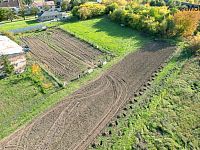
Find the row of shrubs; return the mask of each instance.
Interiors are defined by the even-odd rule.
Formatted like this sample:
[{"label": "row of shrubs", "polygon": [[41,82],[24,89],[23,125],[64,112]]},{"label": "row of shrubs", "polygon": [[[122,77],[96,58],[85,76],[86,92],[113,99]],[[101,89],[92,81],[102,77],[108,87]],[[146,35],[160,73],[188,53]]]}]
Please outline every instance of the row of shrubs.
[{"label": "row of shrubs", "polygon": [[137,30],[154,35],[162,37],[186,36],[192,35],[197,31],[198,25],[200,18],[200,11],[175,11],[170,9],[166,6],[159,7],[146,5],[138,5],[134,3],[130,3],[127,5],[122,7],[117,3],[100,4],[94,3],[86,3],[79,6],[74,7],[72,11],[73,15],[77,16],[83,20],[106,14],[109,14],[110,19],[119,23],[130,27]]},{"label": "row of shrubs", "polygon": [[127,9],[120,9],[116,10],[112,13],[109,15],[112,20],[121,23],[130,27],[134,29],[155,35],[163,37],[184,36],[189,36],[194,34],[197,29],[200,18],[200,12],[194,11],[177,11],[176,13],[172,12],[165,6],[160,7],[144,6],[134,6],[130,8],[126,10]]},{"label": "row of shrubs", "polygon": [[105,14],[105,9],[106,9],[105,5],[97,4],[96,2],[95,4],[89,3],[85,3],[87,4],[83,4],[79,6],[75,6],[72,11],[72,13],[73,15],[78,17],[83,20],[88,19],[94,17],[100,16]]}]

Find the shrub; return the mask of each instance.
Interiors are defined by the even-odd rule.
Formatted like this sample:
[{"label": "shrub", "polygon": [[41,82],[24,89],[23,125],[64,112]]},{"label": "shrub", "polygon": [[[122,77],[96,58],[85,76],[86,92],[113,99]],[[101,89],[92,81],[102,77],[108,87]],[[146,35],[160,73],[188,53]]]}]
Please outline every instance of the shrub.
[{"label": "shrub", "polygon": [[174,21],[174,30],[173,28],[174,35],[183,36],[184,36],[184,37],[193,35],[193,33],[197,30],[198,24],[200,20],[200,12],[198,11],[178,11],[178,12],[174,14],[173,23]]},{"label": "shrub", "polygon": [[167,7],[153,7],[145,6],[133,5],[129,5],[129,8],[125,9],[127,10],[122,10],[120,9],[116,10],[112,13],[110,15],[111,20],[122,23],[134,29],[144,31],[142,32],[149,33],[155,35],[165,36],[169,29],[169,25],[168,20],[169,22],[171,17],[170,12]]},{"label": "shrub", "polygon": [[89,18],[90,18],[103,15],[105,14],[105,8],[106,8],[105,6],[101,4],[91,3],[85,3],[87,4],[83,4],[77,7],[74,7],[72,11],[72,13],[74,16],[78,16],[80,19],[85,20]]},{"label": "shrub", "polygon": [[110,15],[111,20],[121,23],[123,22],[123,18],[125,18],[126,12],[127,11],[119,9],[115,11],[111,14]]},{"label": "shrub", "polygon": [[3,66],[3,69],[1,70],[1,74],[5,74],[3,75],[8,76],[14,73],[14,67],[9,60],[7,56],[1,56],[1,58],[0,58],[2,62]]},{"label": "shrub", "polygon": [[119,5],[120,6],[124,6],[128,3],[127,2],[126,0],[103,0],[102,3],[106,5],[111,5],[109,4],[115,3]]},{"label": "shrub", "polygon": [[165,6],[166,4],[164,0],[153,0],[150,2],[150,6]]},{"label": "shrub", "polygon": [[197,35],[193,37],[190,37],[189,41],[188,39],[188,44],[187,49],[191,51],[195,54],[199,56],[200,54],[200,34]]},{"label": "shrub", "polygon": [[109,13],[114,11],[115,10],[119,8],[118,4],[117,3],[113,3],[111,4],[110,4],[106,6],[106,11],[105,9],[106,14],[110,14]]}]

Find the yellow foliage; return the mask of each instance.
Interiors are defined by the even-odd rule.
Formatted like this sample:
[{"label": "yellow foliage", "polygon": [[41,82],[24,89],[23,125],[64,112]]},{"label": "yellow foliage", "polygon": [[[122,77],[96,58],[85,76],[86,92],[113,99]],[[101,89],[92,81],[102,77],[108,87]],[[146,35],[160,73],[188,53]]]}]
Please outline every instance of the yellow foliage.
[{"label": "yellow foliage", "polygon": [[39,74],[41,71],[41,69],[39,65],[37,64],[33,64],[31,67],[32,74]]},{"label": "yellow foliage", "polygon": [[104,0],[101,2],[107,5],[114,3],[116,3],[121,6],[125,6],[127,4],[127,0]]},{"label": "yellow foliage", "polygon": [[193,35],[194,31],[196,31],[196,30],[198,26],[198,24],[200,20],[200,11],[178,11],[178,12],[174,14],[174,20],[173,18],[175,26],[177,32],[183,36],[189,36]]},{"label": "yellow foliage", "polygon": [[52,83],[43,83],[42,86],[44,89],[48,89],[52,87]]},{"label": "yellow foliage", "polygon": [[189,50],[190,50],[197,54],[198,56],[200,52],[200,34],[189,38],[188,41],[188,46]]}]

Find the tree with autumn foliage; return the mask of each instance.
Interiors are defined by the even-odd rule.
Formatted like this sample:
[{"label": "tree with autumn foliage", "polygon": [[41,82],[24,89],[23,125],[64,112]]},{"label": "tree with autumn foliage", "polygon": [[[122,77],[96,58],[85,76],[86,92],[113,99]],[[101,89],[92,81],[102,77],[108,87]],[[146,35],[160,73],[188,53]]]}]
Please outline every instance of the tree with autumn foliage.
[{"label": "tree with autumn foliage", "polygon": [[198,11],[178,11],[178,12],[174,14],[173,20],[174,26],[173,30],[173,34],[179,36],[183,36],[185,37],[193,35],[194,33],[197,29],[200,19],[200,12]]}]

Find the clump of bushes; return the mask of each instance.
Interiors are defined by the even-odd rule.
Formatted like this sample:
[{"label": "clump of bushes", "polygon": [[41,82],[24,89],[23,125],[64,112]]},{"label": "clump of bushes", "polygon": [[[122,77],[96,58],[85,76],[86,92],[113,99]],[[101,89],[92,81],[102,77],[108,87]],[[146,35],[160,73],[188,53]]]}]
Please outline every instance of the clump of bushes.
[{"label": "clump of bushes", "polygon": [[187,44],[188,44],[187,47],[188,50],[193,52],[195,55],[200,56],[200,34],[197,35],[189,38]]},{"label": "clump of bushes", "polygon": [[93,3],[86,3],[84,4],[83,4],[79,6],[75,6],[72,11],[72,13],[73,15],[78,17],[83,20],[84,20],[94,17],[100,16],[105,14],[105,12],[106,6],[101,4]]},{"label": "clump of bushes", "polygon": [[147,6],[135,5],[130,5],[123,9],[118,9],[109,15],[111,19],[112,20],[117,22],[122,23],[132,28],[143,32],[162,37],[166,37],[183,36],[183,37],[187,36],[191,36],[197,29],[200,18],[200,12],[179,11],[174,14],[173,13],[168,7],[164,6],[160,7],[156,7],[145,5]]},{"label": "clump of bushes", "polygon": [[3,55],[4,56],[0,56],[0,68],[2,64],[3,68],[0,69],[0,75],[7,76],[12,75],[14,72],[14,67],[9,60],[8,57]]},{"label": "clump of bushes", "polygon": [[111,20],[119,22],[131,27],[131,28],[155,35],[159,35],[163,36],[167,34],[168,34],[169,31],[171,27],[170,24],[171,19],[172,21],[172,15],[170,15],[170,12],[167,7],[158,7],[140,6],[133,6],[127,10],[120,9],[116,10],[112,13],[110,15]]},{"label": "clump of bushes", "polygon": [[42,93],[46,93],[47,91],[53,87],[52,83],[46,80],[42,72],[42,70],[38,64],[33,64],[30,68],[27,73],[27,77],[31,79],[35,84],[36,86],[40,88],[40,90]]},{"label": "clump of bushes", "polygon": [[109,5],[115,3],[120,6],[124,6],[128,3],[127,0],[102,0],[102,3],[106,5]]},{"label": "clump of bushes", "polygon": [[189,36],[193,35],[193,34],[197,29],[199,24],[200,18],[200,12],[198,11],[178,11],[178,12],[174,14],[173,18],[173,22],[175,26],[174,27],[174,32],[173,34],[186,37]]},{"label": "clump of bushes", "polygon": [[106,14],[108,14],[112,12],[115,12],[113,11],[119,8],[119,5],[116,3],[112,3],[106,6],[106,11],[105,9]]}]

